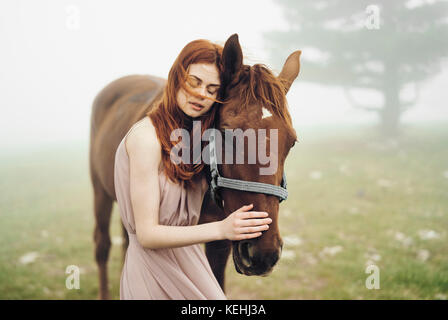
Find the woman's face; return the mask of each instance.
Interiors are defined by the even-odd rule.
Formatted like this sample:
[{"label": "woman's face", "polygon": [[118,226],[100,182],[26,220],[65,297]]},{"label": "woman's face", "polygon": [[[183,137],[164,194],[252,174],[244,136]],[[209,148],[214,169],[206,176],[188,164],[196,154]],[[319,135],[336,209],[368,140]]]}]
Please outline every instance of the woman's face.
[{"label": "woman's face", "polygon": [[[187,71],[188,74],[186,84],[190,90],[200,95],[216,99],[220,84],[220,79],[218,70],[214,64],[196,63],[198,64],[191,64]],[[179,106],[184,113],[194,118],[200,116],[210,110],[214,102],[213,100],[196,97],[189,94],[182,88],[178,90],[176,99]]]}]

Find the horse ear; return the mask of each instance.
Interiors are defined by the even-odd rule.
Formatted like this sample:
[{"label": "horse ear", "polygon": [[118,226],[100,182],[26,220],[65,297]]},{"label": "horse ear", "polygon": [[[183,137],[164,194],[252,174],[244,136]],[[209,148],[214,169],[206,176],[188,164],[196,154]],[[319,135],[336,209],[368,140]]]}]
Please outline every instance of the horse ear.
[{"label": "horse ear", "polygon": [[278,77],[279,78],[281,79],[285,86],[285,94],[288,92],[293,82],[297,77],[300,71],[300,58],[301,52],[302,51],[298,50],[289,55]]},{"label": "horse ear", "polygon": [[242,50],[238,38],[238,34],[232,34],[226,42],[224,46],[222,55],[223,71],[229,81],[233,77],[238,74],[238,73],[242,67],[242,63],[243,57]]}]

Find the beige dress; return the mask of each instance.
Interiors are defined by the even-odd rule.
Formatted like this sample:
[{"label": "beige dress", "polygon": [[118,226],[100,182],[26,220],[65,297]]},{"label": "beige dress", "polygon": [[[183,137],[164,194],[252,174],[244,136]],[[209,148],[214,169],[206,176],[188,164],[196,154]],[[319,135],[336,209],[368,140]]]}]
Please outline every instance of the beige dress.
[{"label": "beige dress", "polygon": [[[218,283],[211,269],[201,244],[192,245],[178,248],[157,249],[153,250],[142,247],[136,238],[136,230],[132,206],[130,198],[129,169],[129,160],[125,145],[125,139],[130,132],[144,121],[151,121],[149,117],[145,117],[134,125],[120,142],[115,155],[114,178],[116,195],[122,221],[129,235],[129,245],[126,255],[120,282],[120,299],[174,299],[178,300],[187,299],[226,299],[225,295]],[[159,168],[159,184],[160,192],[159,223],[165,225],[172,225],[181,226],[194,225],[198,223],[202,201],[208,185],[204,177],[201,181],[201,185],[194,189],[184,187],[184,183],[176,185],[168,179],[161,168]]]}]

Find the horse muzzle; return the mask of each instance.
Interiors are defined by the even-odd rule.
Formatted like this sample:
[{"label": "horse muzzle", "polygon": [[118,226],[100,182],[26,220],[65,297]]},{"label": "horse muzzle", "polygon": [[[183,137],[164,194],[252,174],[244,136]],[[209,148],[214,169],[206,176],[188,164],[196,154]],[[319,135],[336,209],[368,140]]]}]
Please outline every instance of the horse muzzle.
[{"label": "horse muzzle", "polygon": [[250,240],[244,240],[242,241],[234,242],[233,247],[233,257],[235,268],[238,273],[250,276],[250,275],[267,276],[273,269],[273,268],[281,256],[282,245],[277,249],[271,250],[261,249],[257,247],[255,242]]}]

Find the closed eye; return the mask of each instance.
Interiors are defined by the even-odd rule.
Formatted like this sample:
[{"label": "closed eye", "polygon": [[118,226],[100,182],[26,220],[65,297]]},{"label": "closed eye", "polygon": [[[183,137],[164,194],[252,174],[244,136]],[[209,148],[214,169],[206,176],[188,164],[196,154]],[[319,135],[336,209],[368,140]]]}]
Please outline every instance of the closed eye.
[{"label": "closed eye", "polygon": [[189,76],[187,82],[191,87],[195,88],[200,86],[201,82],[198,78],[191,76]]},{"label": "closed eye", "polygon": [[[202,85],[202,80],[196,76],[194,75],[189,75],[187,79],[187,83],[193,88],[197,88]],[[220,85],[216,84],[209,84],[207,87],[207,92],[212,95],[216,94],[218,91],[220,87]]]},{"label": "closed eye", "polygon": [[216,94],[219,89],[219,87],[214,87],[213,89],[209,89],[207,90],[209,94],[214,95],[212,94]]}]

